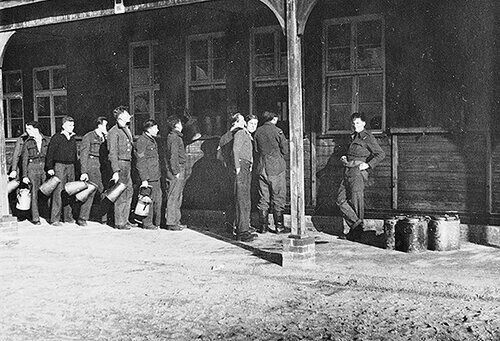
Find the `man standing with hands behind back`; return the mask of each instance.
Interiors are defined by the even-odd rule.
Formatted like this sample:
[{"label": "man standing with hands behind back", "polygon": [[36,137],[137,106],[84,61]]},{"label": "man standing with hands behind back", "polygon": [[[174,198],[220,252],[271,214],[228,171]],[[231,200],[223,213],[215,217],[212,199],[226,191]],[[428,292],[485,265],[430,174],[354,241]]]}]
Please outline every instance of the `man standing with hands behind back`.
[{"label": "man standing with hands behind back", "polygon": [[365,183],[368,179],[368,169],[373,169],[378,163],[384,159],[385,154],[373,135],[365,130],[366,121],[364,113],[352,113],[351,118],[353,133],[351,136],[351,142],[348,149],[347,156],[342,156],[341,161],[345,166],[344,176],[339,188],[338,195],[336,203],[342,213],[344,220],[344,238],[355,239],[361,230],[363,224],[364,212],[364,191]]},{"label": "man standing with hands behind back", "polygon": [[111,179],[116,183],[118,181],[126,185],[126,189],[116,200],[114,204],[115,228],[122,230],[129,230],[132,226],[128,221],[133,192],[133,186],[131,176],[131,167],[133,147],[133,137],[128,126],[132,117],[125,106],[119,106],[113,112],[117,124],[109,130],[107,144],[108,142],[109,158],[113,174]]}]

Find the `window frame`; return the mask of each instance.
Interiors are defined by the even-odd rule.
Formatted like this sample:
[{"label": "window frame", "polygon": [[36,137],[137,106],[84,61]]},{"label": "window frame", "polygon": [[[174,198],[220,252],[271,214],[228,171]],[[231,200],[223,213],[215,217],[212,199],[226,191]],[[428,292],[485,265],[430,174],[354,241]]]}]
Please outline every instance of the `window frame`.
[{"label": "window frame", "polygon": [[[32,76],[33,82],[33,106],[34,120],[39,121],[39,117],[37,105],[37,98],[49,97],[50,107],[50,135],[53,135],[57,132],[56,121],[54,99],[54,97],[60,97],[65,96],[67,101],[67,81],[68,79],[67,68],[65,64],[57,65],[39,67],[33,68],[33,72]],[[36,73],[39,71],[45,71],[45,70],[49,71],[49,89],[41,90],[36,90],[35,86],[36,78]],[[53,89],[53,72],[58,69],[66,69],[66,87],[59,89]]]},{"label": "window frame", "polygon": [[[22,123],[23,128],[26,122],[24,111],[24,103],[23,94],[24,90],[23,85],[23,75],[22,70],[19,69],[17,70],[2,71],[2,77],[5,81],[5,87],[3,87],[3,99],[5,102],[5,113],[4,113],[7,125],[6,138],[13,138],[12,129],[12,121],[11,104],[11,100],[17,99],[21,99],[21,103],[22,117],[21,115]],[[10,74],[15,74],[20,73],[21,85],[21,92],[7,92],[7,76]]]},{"label": "window frame", "polygon": [[[322,37],[323,41],[322,56],[322,101],[323,105],[322,126],[322,135],[345,134],[351,134],[351,129],[333,129],[329,130],[329,96],[328,88],[330,79],[345,77],[352,77],[352,87],[351,112],[355,112],[359,110],[359,78],[369,76],[378,75],[382,75],[382,106],[381,129],[369,129],[374,133],[381,133],[386,130],[386,66],[385,29],[385,21],[383,16],[379,14],[372,14],[350,17],[334,18],[323,21],[323,28]],[[354,65],[358,50],[357,33],[358,23],[367,21],[379,21],[381,25],[381,38],[382,64],[380,69],[365,69],[355,70]],[[341,23],[347,23],[351,24],[350,40],[350,70],[328,71],[328,28],[333,25],[343,24]]]},{"label": "window frame", "polygon": [[[131,124],[131,130],[134,135],[136,135],[134,103],[134,94],[141,92],[148,92],[149,102],[149,119],[156,119],[156,113],[160,111],[155,107],[155,92],[160,92],[160,83],[155,83],[154,81],[155,73],[154,46],[159,47],[159,42],[156,40],[147,40],[143,41],[138,41],[129,43],[129,110],[132,115]],[[133,74],[134,66],[133,53],[135,47],[148,47],[148,55],[149,81],[147,85],[134,85],[133,81],[134,73]]]}]

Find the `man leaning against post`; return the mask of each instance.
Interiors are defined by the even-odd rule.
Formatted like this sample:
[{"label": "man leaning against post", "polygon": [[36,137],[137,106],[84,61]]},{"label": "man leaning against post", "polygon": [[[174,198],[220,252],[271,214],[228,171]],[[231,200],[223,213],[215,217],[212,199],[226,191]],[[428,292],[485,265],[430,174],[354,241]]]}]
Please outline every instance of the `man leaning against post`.
[{"label": "man leaning against post", "polygon": [[131,120],[131,116],[126,107],[122,106],[116,108],[113,112],[117,124],[109,130],[107,144],[108,142],[109,158],[113,172],[112,179],[115,183],[120,182],[124,184],[126,188],[116,200],[114,206],[115,228],[122,230],[129,230],[133,225],[129,223],[130,208],[132,200],[133,190],[133,186],[131,176],[131,167],[133,147],[133,137],[128,126]]},{"label": "man leaning against post", "polygon": [[155,230],[159,228],[161,221],[161,213],[162,195],[160,181],[161,176],[158,149],[158,145],[156,139],[159,131],[157,121],[150,119],[144,122],[142,135],[137,139],[136,146],[136,151],[137,168],[141,182],[141,188],[150,188],[152,203],[148,212],[148,216],[143,219],[143,229]]},{"label": "man leaning against post", "polygon": [[61,226],[61,211],[63,211],[63,217],[65,222],[74,223],[73,212],[69,196],[63,191],[66,183],[75,180],[75,165],[77,161],[77,149],[74,128],[74,119],[70,116],[65,116],[62,120],[62,131],[53,135],[49,144],[46,157],[45,168],[50,176],[56,176],[61,180],[52,194],[51,225],[56,226]]},{"label": "man leaning against post", "polygon": [[182,131],[183,127],[180,118],[174,116],[167,119],[167,124],[170,130],[166,143],[167,184],[168,186],[167,195],[166,214],[165,214],[167,229],[176,231],[181,230],[186,226],[180,224],[181,214],[181,208],[183,195],[183,191],[185,179],[185,164],[186,158],[184,146],[182,138]]}]

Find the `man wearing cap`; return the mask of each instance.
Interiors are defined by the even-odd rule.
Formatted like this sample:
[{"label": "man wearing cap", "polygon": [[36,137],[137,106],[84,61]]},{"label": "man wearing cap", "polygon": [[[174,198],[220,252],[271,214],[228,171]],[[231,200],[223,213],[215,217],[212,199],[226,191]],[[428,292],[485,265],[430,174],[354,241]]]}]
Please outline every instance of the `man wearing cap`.
[{"label": "man wearing cap", "polygon": [[[101,170],[106,164],[105,159],[107,156],[107,146],[106,142],[107,128],[107,121],[106,117],[98,117],[95,122],[96,128],[84,135],[80,147],[81,181],[88,181],[91,185],[95,185],[97,189],[89,195],[86,201],[82,203],[80,210],[79,218],[76,223],[81,226],[86,226],[89,218],[93,202],[96,200],[98,205],[100,202],[100,194],[103,191],[102,174]],[[99,205],[99,214],[100,222],[105,223],[106,215],[105,209]],[[96,196],[96,192],[100,193]]]},{"label": "man wearing cap", "polygon": [[[39,128],[39,123],[35,121],[26,122],[27,130],[29,135],[28,139],[24,142],[22,153],[22,174],[24,184],[31,184],[31,222],[36,225],[40,225],[39,200],[39,189],[46,176],[44,168],[49,142],[49,138],[40,133]],[[48,209],[47,204],[47,200],[43,200],[44,208]]]},{"label": "man wearing cap", "polygon": [[128,221],[133,192],[133,186],[131,176],[131,167],[133,147],[133,138],[130,130],[128,126],[132,117],[125,106],[121,106],[116,108],[113,112],[117,124],[109,130],[107,143],[109,152],[109,159],[113,174],[111,179],[115,182],[122,182],[126,187],[125,191],[117,198],[114,204],[115,229],[127,230],[131,228],[132,224]]},{"label": "man wearing cap", "polygon": [[67,182],[75,181],[75,165],[77,161],[77,149],[74,128],[74,119],[70,116],[65,116],[62,120],[62,131],[52,136],[48,147],[45,165],[45,168],[50,176],[56,176],[61,180],[52,194],[51,224],[54,226],[61,226],[61,210],[63,213],[65,222],[73,223],[74,221],[72,209],[68,195],[63,190]]},{"label": "man wearing cap", "polygon": [[161,175],[160,168],[158,149],[156,138],[159,131],[157,121],[150,119],[143,123],[143,134],[137,139],[136,146],[136,152],[137,168],[141,182],[141,188],[151,188],[151,195],[152,203],[149,210],[148,216],[143,219],[143,229],[155,230],[159,228],[161,221],[161,213],[162,195],[160,183],[160,179]]}]

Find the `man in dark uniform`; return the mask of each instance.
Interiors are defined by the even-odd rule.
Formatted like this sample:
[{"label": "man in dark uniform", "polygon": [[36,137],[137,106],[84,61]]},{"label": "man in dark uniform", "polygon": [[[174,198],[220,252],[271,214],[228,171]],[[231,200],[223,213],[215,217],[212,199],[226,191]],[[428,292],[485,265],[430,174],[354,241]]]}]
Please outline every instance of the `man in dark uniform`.
[{"label": "man in dark uniform", "polygon": [[107,143],[109,152],[109,158],[113,174],[111,179],[115,182],[120,182],[126,185],[126,189],[116,200],[114,205],[115,225],[115,229],[129,230],[132,226],[128,221],[133,192],[133,186],[131,176],[131,167],[133,147],[133,138],[128,125],[130,122],[131,116],[125,106],[120,106],[114,110],[113,114],[116,120],[116,125],[109,130]]},{"label": "man in dark uniform", "polygon": [[162,195],[160,183],[160,179],[161,175],[160,168],[158,149],[156,138],[159,131],[157,121],[150,119],[143,123],[143,134],[137,139],[136,146],[136,152],[137,168],[141,182],[141,188],[147,187],[151,187],[151,195],[152,203],[148,215],[143,221],[143,228],[148,229],[155,230],[159,228],[161,221],[161,213]]},{"label": "man in dark uniform", "polygon": [[266,111],[263,115],[264,124],[256,130],[255,137],[256,148],[259,159],[257,171],[259,175],[259,201],[258,205],[259,213],[260,227],[259,232],[264,233],[268,230],[268,224],[269,202],[272,201],[273,211],[273,216],[275,224],[275,233],[282,233],[287,232],[284,226],[283,220],[283,212],[286,200],[286,163],[284,158],[288,151],[288,142],[282,130],[275,126],[278,121],[278,115],[272,112]]},{"label": "man in dark uniform", "polygon": [[245,118],[239,113],[231,113],[229,119],[231,126],[227,132],[221,136],[217,150],[217,159],[221,161],[225,166],[228,179],[227,183],[229,188],[229,192],[231,196],[228,201],[228,204],[225,213],[225,222],[226,228],[234,234],[236,234],[235,219],[235,202],[234,198],[235,190],[234,188],[235,180],[233,149],[234,134],[245,126]]},{"label": "man in dark uniform", "polygon": [[[88,181],[97,187],[96,191],[91,193],[85,202],[81,203],[79,218],[76,223],[81,226],[86,226],[89,219],[91,210],[94,200],[99,204],[101,196],[100,195],[104,190],[103,185],[101,169],[106,162],[104,158],[107,157],[107,146],[106,142],[107,128],[107,121],[106,117],[98,117],[95,122],[96,128],[84,135],[80,147],[81,181]],[[99,205],[99,213],[100,222],[104,223],[106,219],[106,208]],[[96,196],[96,192],[100,194]]]},{"label": "man in dark uniform", "polygon": [[27,184],[31,183],[31,216],[32,214],[31,222],[36,225],[40,225],[40,205],[41,203],[44,207],[44,213],[47,213],[48,207],[46,198],[40,203],[39,202],[39,187],[45,180],[46,176],[44,168],[49,142],[49,138],[41,134],[39,130],[39,123],[35,121],[31,121],[26,124],[29,137],[24,143],[22,153],[22,170],[23,182]]},{"label": "man in dark uniform", "polygon": [[385,154],[376,140],[374,136],[365,130],[366,121],[363,113],[354,113],[351,117],[352,127],[354,132],[351,137],[352,141],[349,146],[347,156],[342,156],[341,160],[345,168],[344,176],[339,188],[337,199],[336,203],[342,213],[344,220],[344,237],[357,238],[353,235],[362,228],[364,213],[364,191],[365,183],[368,179],[368,169],[373,169],[380,161],[384,159]]},{"label": "man in dark uniform", "polygon": [[185,179],[185,166],[186,158],[184,146],[182,138],[182,130],[183,128],[181,120],[177,117],[168,117],[167,124],[170,130],[166,143],[167,185],[168,183],[167,197],[166,212],[165,214],[167,229],[172,230],[181,230],[185,227],[180,224],[181,214],[181,209]]},{"label": "man in dark uniform", "polygon": [[61,219],[61,211],[64,211],[64,222],[74,223],[74,221],[72,209],[69,198],[65,192],[63,192],[66,183],[75,180],[75,165],[77,161],[77,149],[74,130],[74,119],[68,115],[62,118],[62,131],[54,135],[51,139],[48,148],[46,159],[45,168],[50,176],[56,175],[61,181],[53,191],[52,198],[51,223],[54,227],[62,225],[60,221]]}]

